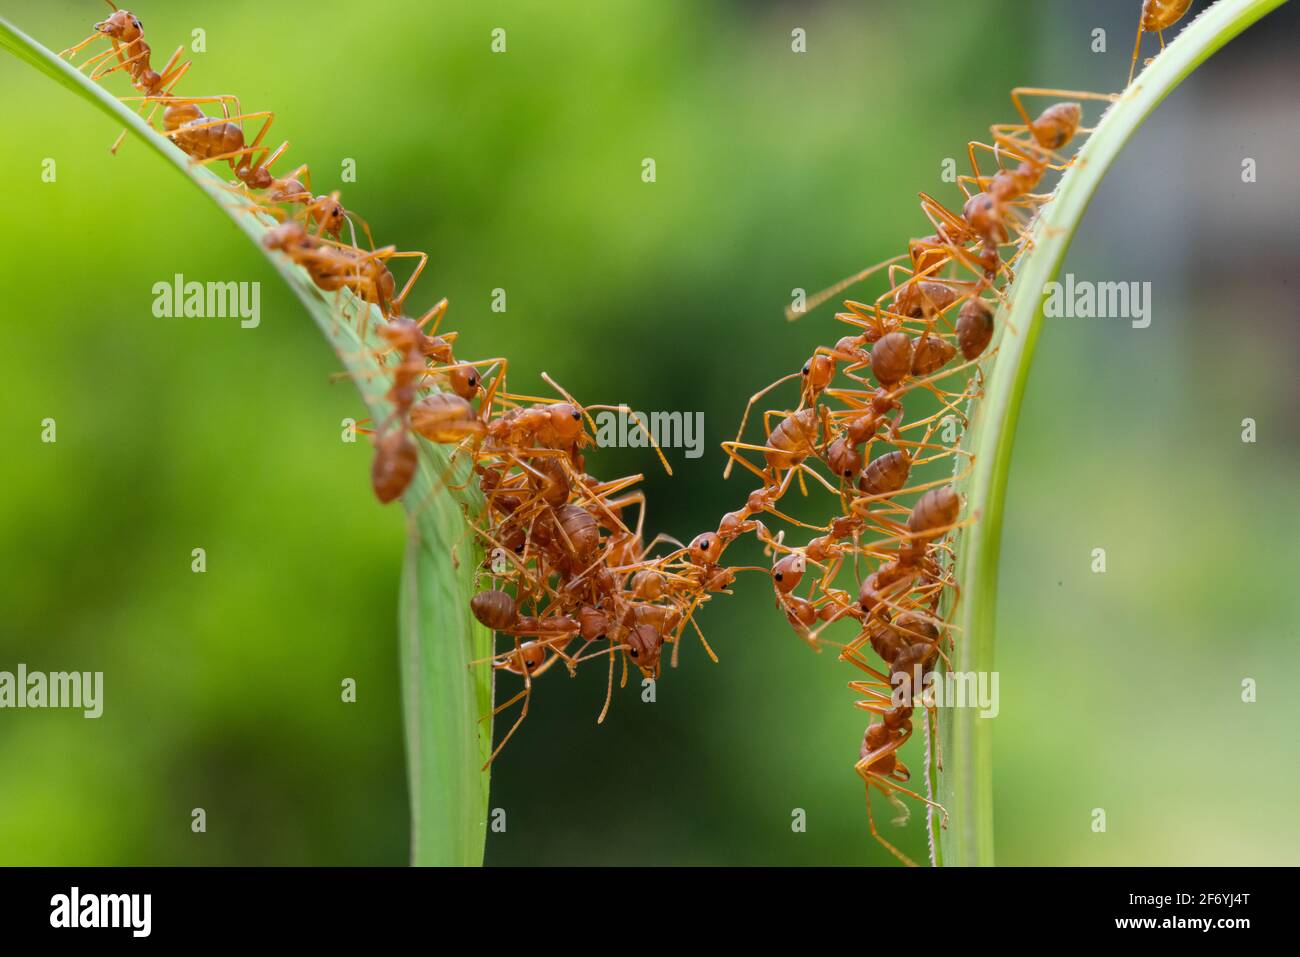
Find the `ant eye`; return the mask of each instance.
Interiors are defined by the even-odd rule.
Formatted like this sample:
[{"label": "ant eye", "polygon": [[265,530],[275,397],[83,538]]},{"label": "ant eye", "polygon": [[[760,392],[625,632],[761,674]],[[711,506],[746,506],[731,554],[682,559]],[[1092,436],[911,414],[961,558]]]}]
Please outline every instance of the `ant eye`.
[{"label": "ant eye", "polygon": [[630,653],[631,657],[636,658],[638,657],[638,652],[635,648],[631,648]]},{"label": "ant eye", "polygon": [[581,416],[579,412],[575,411],[571,414],[574,421],[581,421]]},{"label": "ant eye", "polygon": [[774,579],[778,582],[783,580],[783,573],[778,572],[774,574]]},{"label": "ant eye", "polygon": [[806,375],[810,372],[810,362],[804,365],[801,371],[801,374]]}]

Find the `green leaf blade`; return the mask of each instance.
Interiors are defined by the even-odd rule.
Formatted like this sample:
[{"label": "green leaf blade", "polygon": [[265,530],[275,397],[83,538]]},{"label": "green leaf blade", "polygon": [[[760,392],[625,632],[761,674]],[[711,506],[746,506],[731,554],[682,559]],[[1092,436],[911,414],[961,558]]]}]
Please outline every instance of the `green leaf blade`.
[{"label": "green leaf blade", "polygon": [[[483,513],[483,497],[471,483],[468,461],[451,462],[446,448],[417,440],[421,466],[403,497],[409,535],[399,599],[400,647],[412,830],[411,859],[414,864],[481,865],[486,837],[489,773],[483,766],[491,750],[491,721],[479,721],[492,708],[492,636],[468,611],[483,553],[465,518]],[[261,240],[276,221],[256,212],[213,171],[194,164],[131,109],[64,60],[0,16],[0,46],[123,125],[136,138],[176,168],[226,212],[287,283],[335,351],[363,398],[372,422],[384,423],[392,409],[386,397],[388,378],[378,358],[383,348],[374,332],[384,320],[378,310],[347,292],[325,295],[305,271],[283,255],[265,250]],[[357,641],[373,640],[374,635],[358,635]]]}]

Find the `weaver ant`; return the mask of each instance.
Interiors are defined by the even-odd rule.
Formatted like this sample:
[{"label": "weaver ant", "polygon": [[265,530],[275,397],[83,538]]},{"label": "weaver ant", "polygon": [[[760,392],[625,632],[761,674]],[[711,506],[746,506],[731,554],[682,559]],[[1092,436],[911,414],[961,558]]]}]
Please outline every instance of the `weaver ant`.
[{"label": "weaver ant", "polygon": [[1171,27],[1186,14],[1191,4],[1191,0],[1143,0],[1131,63],[1126,85],[1132,82],[1140,49],[1143,32],[1154,32],[1158,35],[1161,51],[1164,49],[1163,31]]}]

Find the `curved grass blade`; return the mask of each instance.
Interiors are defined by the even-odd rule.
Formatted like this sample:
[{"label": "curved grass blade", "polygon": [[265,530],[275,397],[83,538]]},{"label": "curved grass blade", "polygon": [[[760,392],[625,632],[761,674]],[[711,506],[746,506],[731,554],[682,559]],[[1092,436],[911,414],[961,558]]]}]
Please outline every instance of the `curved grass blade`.
[{"label": "curved grass blade", "polygon": [[[1021,258],[1010,297],[997,316],[998,350],[962,446],[975,453],[975,468],[958,489],[966,497],[965,514],[977,516],[977,522],[955,535],[954,548],[960,595],[955,607],[944,614],[958,629],[952,661],[955,672],[992,672],[993,668],[997,583],[1005,493],[1017,421],[1034,349],[1041,330],[1044,286],[1054,279],[1091,197],[1123,146],[1157,105],[1201,63],[1240,32],[1287,0],[1220,0],[1188,24],[1109,109],[1066,172],[1031,233],[1032,249]],[[939,731],[944,766],[940,772],[934,747],[927,749],[928,790],[951,813],[949,828],[940,828],[937,814],[928,815],[932,858],[935,865],[989,865],[993,863],[992,724],[972,708],[941,708]]]},{"label": "curved grass blade", "polygon": [[[461,509],[480,514],[484,504],[476,489],[448,487],[467,482],[469,467],[464,458],[450,469],[446,449],[420,441],[421,468],[402,499],[408,515],[409,538],[400,592],[400,645],[411,814],[411,854],[413,864],[481,865],[485,840],[489,775],[481,768],[491,752],[491,723],[478,721],[492,705],[492,670],[488,662],[470,666],[492,654],[492,636],[468,612],[481,552]],[[373,422],[383,422],[390,412],[373,329],[383,320],[376,309],[348,293],[324,295],[301,267],[263,248],[261,239],[274,220],[256,213],[211,170],[191,164],[187,157],[106,90],[0,16],[0,46],[107,114],[186,176],[232,218],[290,286],[339,357],[362,396]],[[364,337],[358,337],[356,317],[367,311]]]}]

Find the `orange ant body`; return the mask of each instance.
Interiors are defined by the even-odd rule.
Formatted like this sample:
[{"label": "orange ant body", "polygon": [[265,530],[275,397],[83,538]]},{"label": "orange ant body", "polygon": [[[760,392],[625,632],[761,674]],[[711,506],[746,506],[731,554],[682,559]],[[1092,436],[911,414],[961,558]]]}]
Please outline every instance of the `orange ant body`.
[{"label": "orange ant body", "polygon": [[[378,307],[385,316],[398,316],[403,303],[427,261],[426,254],[419,252],[396,252],[392,246],[366,252],[332,243],[311,235],[296,221],[289,221],[267,231],[262,243],[268,248],[282,251],[296,263],[306,268],[316,286],[327,291],[337,291],[346,288],[359,298]],[[396,282],[386,263],[395,257],[419,257],[419,263],[399,294],[394,295]]]},{"label": "orange ant body", "polygon": [[1171,27],[1186,14],[1191,4],[1191,0],[1143,0],[1132,58],[1127,83],[1131,83],[1137,63],[1143,33],[1157,33],[1162,51],[1164,48],[1163,31]]},{"label": "orange ant body", "polygon": [[[169,93],[190,68],[192,61],[177,65],[184,48],[178,46],[160,72],[155,70],[151,66],[151,48],[145,40],[141,20],[129,11],[118,9],[110,0],[106,0],[113,12],[108,18],[95,24],[94,32],[90,36],[58,54],[70,59],[83,47],[102,36],[110,40],[110,48],[84,62],[79,69],[95,65],[90,74],[91,80],[98,80],[119,69],[127,69],[133,87],[147,98],[157,97]],[[126,134],[123,130],[109,151],[116,154]],[[154,114],[152,109],[146,121],[151,121]]]}]

